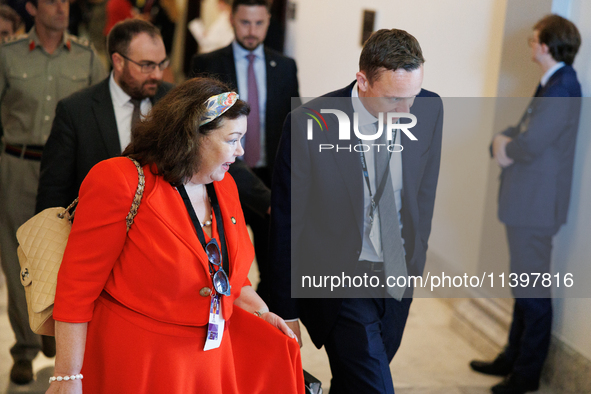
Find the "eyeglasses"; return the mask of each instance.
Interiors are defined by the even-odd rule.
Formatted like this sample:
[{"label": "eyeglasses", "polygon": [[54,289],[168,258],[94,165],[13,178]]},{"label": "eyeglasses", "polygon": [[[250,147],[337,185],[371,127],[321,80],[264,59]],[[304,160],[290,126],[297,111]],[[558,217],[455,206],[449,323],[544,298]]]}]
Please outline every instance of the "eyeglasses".
[{"label": "eyeglasses", "polygon": [[[215,291],[219,294],[229,296],[231,291],[231,286],[227,275],[223,269],[221,265],[221,256],[220,249],[215,238],[206,244],[205,249],[210,265],[210,273],[212,277],[212,280]],[[218,266],[218,270],[214,270],[214,266]]]},{"label": "eyeglasses", "polygon": [[141,67],[141,72],[147,74],[152,73],[156,68],[157,67],[162,71],[167,68],[170,64],[170,59],[167,58],[158,64],[154,62],[149,61],[147,62],[139,63],[135,61],[120,53],[118,54],[123,57],[125,59]]}]

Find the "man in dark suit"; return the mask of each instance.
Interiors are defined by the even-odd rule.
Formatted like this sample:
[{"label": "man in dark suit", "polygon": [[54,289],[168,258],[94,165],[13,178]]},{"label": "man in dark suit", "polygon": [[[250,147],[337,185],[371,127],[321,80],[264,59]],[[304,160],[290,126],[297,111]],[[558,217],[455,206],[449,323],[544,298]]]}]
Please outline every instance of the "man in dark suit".
[{"label": "man in dark suit", "polygon": [[[550,265],[553,236],[566,221],[572,181],[575,146],[581,106],[581,88],[572,65],[581,41],[576,25],[557,15],[549,15],[538,22],[529,41],[532,52],[532,60],[539,65],[544,74],[531,103],[518,125],[495,135],[491,146],[492,154],[502,168],[498,214],[499,218],[506,226],[510,253],[511,271],[515,275],[539,273],[550,278]],[[550,287],[539,286],[514,289],[515,304],[508,344],[504,351],[492,362],[472,361],[470,365],[476,371],[491,375],[506,376],[505,380],[491,389],[494,394],[519,394],[538,389],[542,368],[548,353],[551,338],[552,308]]]},{"label": "man in dark suit", "polygon": [[[248,101],[251,106],[251,112],[248,118],[248,132],[245,137],[243,162],[232,165],[229,172],[239,183],[241,176],[236,173],[237,167],[245,162],[264,183],[270,187],[274,161],[281,134],[283,122],[291,109],[292,98],[296,98],[296,105],[300,105],[296,63],[292,60],[262,45],[266,36],[270,18],[270,6],[268,0],[235,0],[232,5],[231,23],[234,29],[235,39],[229,46],[210,53],[197,55],[193,58],[192,71],[194,76],[204,75],[216,77],[236,88],[242,99]],[[246,220],[253,230],[256,256],[261,278],[257,291],[268,302],[268,269],[269,261],[268,252],[269,220],[267,215],[262,217],[248,207],[244,210]],[[243,193],[239,190],[241,199],[245,198]]]},{"label": "man in dark suit", "polygon": [[108,42],[109,55],[113,65],[113,71],[109,77],[96,85],[76,93],[60,101],[57,106],[53,126],[43,153],[36,210],[40,211],[48,207],[67,206],[77,197],[79,188],[88,171],[100,161],[120,155],[131,139],[132,124],[148,113],[154,103],[161,98],[171,89],[172,85],[162,82],[163,70],[170,64],[159,30],[149,22],[134,19],[118,23],[109,33]]},{"label": "man in dark suit", "polygon": [[[326,349],[332,370],[331,393],[394,393],[389,364],[399,347],[411,303],[412,286],[403,285],[409,275],[421,275],[424,269],[440,163],[443,111],[441,99],[434,93],[422,89],[424,59],[418,41],[406,31],[393,29],[376,31],[365,44],[360,57],[360,69],[354,82],[345,88],[316,99],[293,111],[286,120],[273,175],[271,227],[272,284],[271,309],[283,317],[298,336],[300,332],[298,317],[304,323],[315,345]],[[378,286],[372,290],[366,285],[346,284],[335,290],[326,285],[309,287],[303,284],[304,276],[314,276],[315,280],[332,276],[342,276],[361,278],[367,274],[384,285],[388,277],[398,279],[400,285]],[[387,124],[407,123],[399,113],[410,113],[415,117],[416,125],[404,132],[400,129],[386,142]],[[388,122],[379,114],[394,113]],[[372,134],[381,135],[381,140],[375,141]]]}]

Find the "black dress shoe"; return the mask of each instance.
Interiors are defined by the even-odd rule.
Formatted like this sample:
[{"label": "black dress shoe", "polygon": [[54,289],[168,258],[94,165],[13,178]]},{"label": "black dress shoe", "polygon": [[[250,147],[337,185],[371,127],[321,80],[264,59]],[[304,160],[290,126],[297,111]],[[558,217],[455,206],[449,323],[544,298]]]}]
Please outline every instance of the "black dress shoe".
[{"label": "black dress shoe", "polygon": [[56,346],[55,337],[42,335],[41,337],[42,341],[42,352],[46,357],[50,358],[55,357],[56,353]]},{"label": "black dress shoe", "polygon": [[537,391],[539,387],[539,381],[526,379],[514,374],[512,374],[504,379],[504,381],[496,385],[491,388],[492,393],[497,394],[524,394],[528,392]]},{"label": "black dress shoe", "polygon": [[498,376],[506,376],[510,374],[512,370],[512,366],[506,359],[504,353],[501,353],[494,361],[490,362],[474,360],[470,362],[470,366],[474,371],[489,375]]},{"label": "black dress shoe", "polygon": [[15,384],[22,385],[30,383],[33,379],[33,375],[32,362],[28,360],[17,360],[14,364],[11,370],[10,376],[10,380]]}]

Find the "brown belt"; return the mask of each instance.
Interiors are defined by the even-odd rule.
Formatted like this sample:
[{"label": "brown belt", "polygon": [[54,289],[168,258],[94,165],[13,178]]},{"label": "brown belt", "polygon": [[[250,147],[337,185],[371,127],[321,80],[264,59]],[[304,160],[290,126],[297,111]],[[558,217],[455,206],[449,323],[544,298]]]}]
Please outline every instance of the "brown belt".
[{"label": "brown belt", "polygon": [[39,145],[13,145],[6,143],[4,149],[6,153],[16,157],[22,158],[35,161],[41,161],[43,149],[43,146]]}]

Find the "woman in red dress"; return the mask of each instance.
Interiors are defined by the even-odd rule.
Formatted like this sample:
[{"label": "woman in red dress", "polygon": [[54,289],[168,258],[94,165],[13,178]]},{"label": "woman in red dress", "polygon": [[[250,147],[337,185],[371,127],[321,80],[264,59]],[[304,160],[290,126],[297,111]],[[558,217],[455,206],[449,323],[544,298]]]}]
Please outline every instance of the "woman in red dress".
[{"label": "woman in red dress", "polygon": [[298,344],[293,333],[281,318],[271,312],[250,285],[247,276],[254,254],[244,220],[235,183],[227,172],[230,164],[243,153],[240,140],[245,133],[249,107],[224,85],[212,79],[196,78],[179,85],[153,107],[149,116],[134,128],[131,143],[124,153],[141,163],[145,173],[145,188],[138,212],[127,234],[126,218],[138,184],[138,173],[132,161],[124,157],[103,161],[93,168],[82,185],[75,219],[59,274],[54,308],[57,348],[54,380],[46,393],[167,394],[216,393],[303,393],[305,389]]}]

